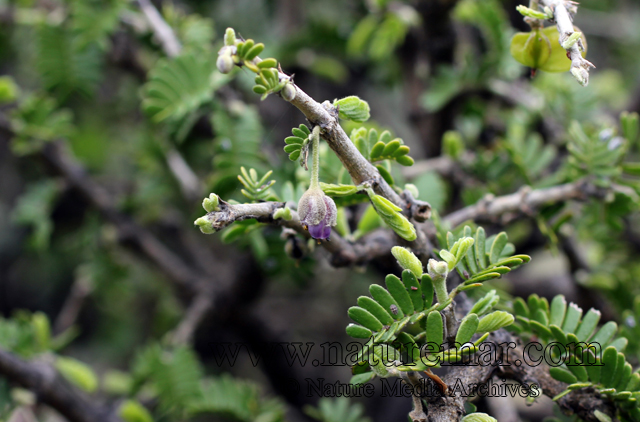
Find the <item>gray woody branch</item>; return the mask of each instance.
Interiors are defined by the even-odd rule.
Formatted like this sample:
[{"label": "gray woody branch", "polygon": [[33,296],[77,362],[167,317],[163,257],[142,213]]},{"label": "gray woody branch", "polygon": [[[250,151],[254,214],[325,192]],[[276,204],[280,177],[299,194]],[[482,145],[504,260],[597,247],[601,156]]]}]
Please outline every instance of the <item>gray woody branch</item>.
[{"label": "gray woody branch", "polygon": [[37,395],[39,400],[55,409],[62,415],[71,422],[123,422],[114,412],[114,408],[100,405],[95,403],[84,394],[72,387],[64,380],[60,376],[54,368],[43,362],[27,362],[4,350],[0,349],[0,372],[11,381],[23,387],[32,391]]},{"label": "gray woody branch", "polygon": [[531,190],[528,186],[513,194],[497,197],[489,195],[475,204],[461,209],[446,216],[442,219],[454,227],[468,220],[482,221],[496,219],[515,212],[528,214],[538,207],[568,200],[575,199],[585,200],[589,197],[604,197],[610,189],[597,187],[585,179],[578,181],[543,189]]},{"label": "gray woody branch", "polygon": [[[291,210],[291,217],[288,221],[282,218],[275,219],[273,214],[287,205],[283,202],[266,202],[250,204],[231,204],[220,199],[219,210],[208,213],[205,217],[209,220],[215,230],[220,230],[235,222],[253,218],[258,222],[280,226],[291,229],[307,238],[311,238],[308,232],[304,228],[296,211]],[[350,242],[343,238],[334,231],[331,235],[330,241],[325,241],[320,244],[331,254],[331,264],[336,266],[362,265],[375,257],[388,254],[395,241],[394,237],[387,231],[377,231],[365,237],[354,243]]]},{"label": "gray woody branch", "polygon": [[[590,197],[604,198],[611,189],[598,187],[585,179],[553,187],[535,190],[526,187],[515,193],[499,197],[487,196],[475,204],[453,212],[443,217],[444,221],[455,227],[468,220],[479,221],[490,221],[509,218],[522,214],[531,214],[535,209],[545,205],[571,200],[585,200]],[[333,233],[329,242],[322,242],[322,246],[332,254],[332,264],[336,266],[359,265],[388,254],[396,239],[387,231],[380,230],[353,243]],[[205,216],[217,231],[237,221],[254,219],[260,222],[290,228],[307,237],[308,233],[302,226],[296,212],[291,210],[292,219],[288,221],[281,219],[274,219],[273,214],[286,205],[282,202],[268,202],[252,204],[231,204],[220,200],[220,210],[209,213]],[[414,208],[413,199],[408,195],[402,195]]]}]

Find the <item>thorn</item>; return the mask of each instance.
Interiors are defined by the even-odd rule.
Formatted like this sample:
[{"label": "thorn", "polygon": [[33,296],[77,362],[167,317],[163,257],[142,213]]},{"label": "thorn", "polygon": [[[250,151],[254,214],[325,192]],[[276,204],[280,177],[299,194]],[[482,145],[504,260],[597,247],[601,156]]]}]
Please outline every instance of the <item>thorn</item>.
[{"label": "thorn", "polygon": [[448,385],[437,375],[432,373],[430,369],[427,369],[427,370],[423,372],[432,380],[437,384],[443,395],[447,393],[448,389]]}]

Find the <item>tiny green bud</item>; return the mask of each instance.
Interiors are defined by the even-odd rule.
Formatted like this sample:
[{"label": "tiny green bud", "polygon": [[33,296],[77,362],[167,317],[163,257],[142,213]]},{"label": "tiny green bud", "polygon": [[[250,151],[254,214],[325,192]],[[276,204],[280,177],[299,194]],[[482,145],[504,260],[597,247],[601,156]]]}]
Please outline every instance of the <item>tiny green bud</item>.
[{"label": "tiny green bud", "polygon": [[444,261],[437,261],[434,259],[430,259],[428,263],[428,272],[432,279],[439,277],[439,278],[446,277],[448,273],[448,264]]},{"label": "tiny green bud", "polygon": [[220,51],[216,62],[216,66],[221,73],[226,74],[230,73],[233,68],[235,63],[231,56],[229,48],[224,47]]},{"label": "tiny green bud", "polygon": [[570,70],[571,73],[582,86],[587,86],[588,84],[589,77],[588,72],[584,69],[580,67],[572,67]]},{"label": "tiny green bud", "polygon": [[118,411],[118,416],[126,422],[153,422],[153,417],[145,407],[138,402],[134,400],[125,400],[120,407]]},{"label": "tiny green bud", "polygon": [[194,223],[195,225],[199,226],[200,229],[202,233],[207,234],[211,234],[215,232],[215,229],[214,229],[212,224],[206,216],[197,219]]},{"label": "tiny green bud", "polygon": [[234,46],[236,41],[236,35],[234,29],[229,27],[230,28],[227,28],[225,33],[224,40],[226,46]]},{"label": "tiny green bud", "polygon": [[219,198],[216,194],[212,193],[211,193],[208,198],[204,198],[202,205],[204,209],[208,212],[220,211],[219,210]]},{"label": "tiny green bud", "polygon": [[460,157],[464,150],[464,142],[461,135],[458,131],[448,131],[444,133],[442,141],[442,147],[445,154],[455,159]]},{"label": "tiny green bud", "polygon": [[275,211],[273,215],[274,220],[280,219],[281,218],[286,221],[288,221],[292,219],[291,210],[287,207],[283,208],[280,208]]},{"label": "tiny green bud", "polygon": [[548,6],[545,6],[543,10],[544,10],[545,18],[549,20],[554,18],[554,14],[552,9]]},{"label": "tiny green bud", "polygon": [[409,183],[404,185],[404,189],[409,191],[414,198],[418,198],[419,196],[419,191],[416,185],[414,184],[409,184]]},{"label": "tiny green bud", "polygon": [[295,86],[291,83],[290,82],[286,82],[282,90],[281,91],[281,95],[283,99],[289,102],[293,101],[293,99],[295,99],[296,94],[296,90]]},{"label": "tiny green bud", "polygon": [[4,104],[9,103],[16,100],[19,95],[20,91],[14,80],[8,76],[0,76],[0,104]]},{"label": "tiny green bud", "polygon": [[570,49],[580,38],[583,34],[580,32],[573,32],[569,37],[562,42],[562,47],[566,50]]}]

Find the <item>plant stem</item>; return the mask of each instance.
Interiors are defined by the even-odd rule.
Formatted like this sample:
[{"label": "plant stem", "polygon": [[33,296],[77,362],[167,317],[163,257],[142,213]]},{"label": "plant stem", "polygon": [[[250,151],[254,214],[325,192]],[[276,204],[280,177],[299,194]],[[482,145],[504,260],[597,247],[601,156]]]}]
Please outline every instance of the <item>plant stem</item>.
[{"label": "plant stem", "polygon": [[449,297],[446,286],[446,277],[439,275],[432,278],[432,283],[434,287],[435,292],[438,303],[443,303],[447,301]]},{"label": "plant stem", "polygon": [[319,189],[319,160],[319,148],[320,130],[320,126],[316,125],[313,129],[311,136],[312,144],[312,157],[313,161],[311,173],[310,189]]}]

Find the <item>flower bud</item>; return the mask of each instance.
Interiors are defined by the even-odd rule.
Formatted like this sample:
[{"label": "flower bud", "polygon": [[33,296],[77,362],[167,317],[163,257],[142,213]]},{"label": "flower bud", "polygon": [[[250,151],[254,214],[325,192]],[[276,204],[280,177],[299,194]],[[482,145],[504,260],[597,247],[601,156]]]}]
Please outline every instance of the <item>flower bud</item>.
[{"label": "flower bud", "polygon": [[229,27],[230,28],[227,28],[225,32],[224,41],[226,46],[234,46],[236,41],[236,35],[234,29]]},{"label": "flower bud", "polygon": [[234,66],[234,62],[231,56],[231,53],[228,47],[224,47],[220,50],[216,65],[220,72],[225,74],[230,73]]},{"label": "flower bud", "polygon": [[283,99],[289,102],[293,100],[295,98],[296,94],[296,89],[291,82],[286,82],[281,92],[281,95]]},{"label": "flower bud", "polygon": [[302,196],[298,204],[298,213],[302,223],[308,230],[312,238],[317,239],[329,239],[331,228],[337,224],[337,208],[333,200],[329,197],[319,188],[310,188]]}]

